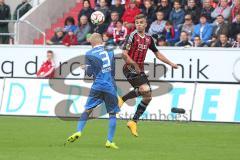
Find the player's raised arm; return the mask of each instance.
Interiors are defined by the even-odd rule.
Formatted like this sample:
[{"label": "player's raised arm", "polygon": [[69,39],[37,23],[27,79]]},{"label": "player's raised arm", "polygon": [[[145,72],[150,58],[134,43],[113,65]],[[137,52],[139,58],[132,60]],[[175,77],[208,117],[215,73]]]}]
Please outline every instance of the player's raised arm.
[{"label": "player's raised arm", "polygon": [[153,53],[155,54],[155,56],[161,61],[171,66],[175,69],[179,68],[178,67],[177,64],[176,64],[172,62],[168,59],[162,54],[158,51]]},{"label": "player's raised arm", "polygon": [[177,64],[176,64],[172,62],[161,53],[159,51],[156,46],[154,41],[152,37],[151,39],[151,46],[150,44],[149,49],[151,49],[154,53],[156,57],[156,58],[165,63],[171,66],[176,69],[178,68]]}]

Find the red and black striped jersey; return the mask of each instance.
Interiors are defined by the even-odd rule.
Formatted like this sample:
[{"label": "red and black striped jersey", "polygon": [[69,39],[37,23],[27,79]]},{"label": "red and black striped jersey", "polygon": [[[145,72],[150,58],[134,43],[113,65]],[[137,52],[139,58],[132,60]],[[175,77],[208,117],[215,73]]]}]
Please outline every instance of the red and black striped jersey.
[{"label": "red and black striped jersey", "polygon": [[142,72],[143,70],[144,72],[144,63],[145,59],[148,49],[150,49],[154,52],[157,52],[158,50],[156,47],[155,43],[153,39],[150,34],[145,33],[145,35],[143,36],[140,35],[137,30],[136,30],[132,32],[126,40],[126,41],[123,47],[123,50],[127,50],[129,51],[128,54],[132,60],[136,62],[139,66]]}]

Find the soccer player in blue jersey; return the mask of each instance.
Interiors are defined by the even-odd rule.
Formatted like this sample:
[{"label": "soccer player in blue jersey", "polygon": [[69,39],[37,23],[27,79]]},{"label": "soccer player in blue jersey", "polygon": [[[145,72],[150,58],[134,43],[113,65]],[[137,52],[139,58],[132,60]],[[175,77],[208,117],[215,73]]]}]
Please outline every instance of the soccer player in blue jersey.
[{"label": "soccer player in blue jersey", "polygon": [[118,146],[113,142],[113,138],[115,133],[116,127],[116,115],[119,111],[117,94],[116,85],[114,79],[114,56],[113,51],[106,51],[103,45],[103,41],[101,35],[97,33],[93,33],[89,40],[93,48],[86,53],[86,72],[88,76],[93,76],[94,80],[93,85],[92,85],[88,99],[85,105],[85,111],[82,113],[78,123],[77,132],[75,133],[67,139],[67,142],[73,142],[78,139],[81,135],[85,125],[89,117],[89,116],[93,109],[102,103],[105,102],[106,109],[109,114],[109,128],[108,132],[107,141],[105,145],[107,148],[111,148],[118,149]]}]

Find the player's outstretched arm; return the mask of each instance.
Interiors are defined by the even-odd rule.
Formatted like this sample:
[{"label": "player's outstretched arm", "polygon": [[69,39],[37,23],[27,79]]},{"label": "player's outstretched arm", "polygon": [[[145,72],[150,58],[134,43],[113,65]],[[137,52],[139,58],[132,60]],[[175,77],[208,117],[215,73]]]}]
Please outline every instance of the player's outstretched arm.
[{"label": "player's outstretched arm", "polygon": [[161,61],[171,66],[175,69],[179,68],[178,67],[177,64],[176,64],[172,62],[168,59],[162,54],[158,51],[153,53],[155,54],[155,56]]},{"label": "player's outstretched arm", "polygon": [[132,57],[129,57],[128,52],[128,50],[123,50],[123,52],[122,56],[124,60],[126,63],[126,64],[133,65],[137,73],[140,73],[141,71],[137,63],[130,58]]}]

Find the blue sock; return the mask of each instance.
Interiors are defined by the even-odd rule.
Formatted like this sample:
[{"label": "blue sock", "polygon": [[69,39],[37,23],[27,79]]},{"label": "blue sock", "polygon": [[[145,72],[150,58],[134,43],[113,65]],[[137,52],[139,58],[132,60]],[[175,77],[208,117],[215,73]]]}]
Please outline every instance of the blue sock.
[{"label": "blue sock", "polygon": [[77,132],[82,132],[83,128],[84,128],[89,116],[89,115],[86,111],[84,112],[83,112],[78,122]]},{"label": "blue sock", "polygon": [[109,114],[109,126],[108,135],[108,139],[111,143],[113,141],[114,133],[115,135],[116,125],[116,115],[115,114],[111,114],[110,116]]}]

